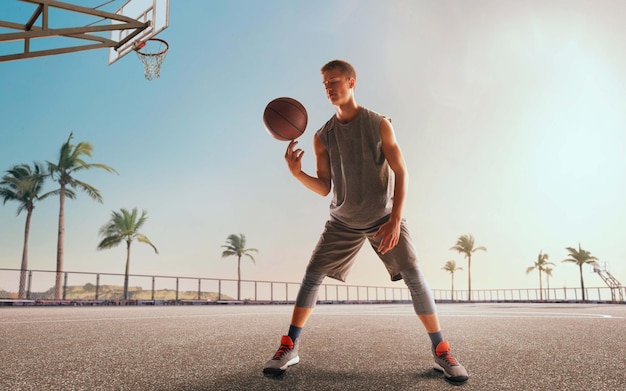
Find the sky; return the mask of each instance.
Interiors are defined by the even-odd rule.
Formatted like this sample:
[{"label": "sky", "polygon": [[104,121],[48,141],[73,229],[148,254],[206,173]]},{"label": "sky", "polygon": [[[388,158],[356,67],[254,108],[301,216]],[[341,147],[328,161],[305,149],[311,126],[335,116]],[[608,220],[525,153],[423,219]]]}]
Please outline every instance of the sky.
[{"label": "sky", "polygon": [[[455,289],[467,289],[467,260],[451,249],[460,235],[471,234],[488,251],[475,253],[471,268],[473,289],[537,288],[538,273],[525,274],[543,251],[555,265],[550,287],[580,287],[577,266],[560,262],[569,256],[565,248],[581,246],[599,259],[621,283],[626,282],[626,248],[623,244],[626,218],[626,109],[626,51],[620,37],[626,36],[626,3],[618,1],[510,1],[488,0],[408,1],[171,0],[169,27],[158,35],[171,45],[157,80],[145,80],[141,63],[133,53],[108,66],[108,51],[102,49],[0,63],[0,172],[22,163],[54,161],[71,131],[74,142],[87,141],[94,147],[91,162],[112,166],[120,175],[93,169],[76,176],[99,189],[104,200],[101,205],[82,193],[66,203],[65,264],[66,271],[124,273],[125,246],[98,252],[99,230],[119,208],[146,210],[149,218],[142,231],[160,251],[157,256],[148,245],[133,243],[130,273],[231,279],[237,277],[236,258],[220,258],[228,235],[245,233],[248,247],[258,248],[254,263],[244,259],[241,278],[249,280],[299,282],[328,215],[331,196],[322,197],[308,190],[290,175],[283,157],[287,143],[271,138],[262,125],[264,106],[275,97],[288,96],[300,100],[308,110],[309,124],[298,144],[305,150],[303,169],[314,174],[313,135],[335,112],[325,97],[319,68],[337,57],[351,62],[357,70],[356,102],[391,118],[411,177],[404,213],[430,287],[447,290],[452,279],[442,268],[449,259],[464,269],[455,273]],[[30,234],[29,269],[55,270],[58,198],[48,198],[35,206]],[[20,268],[25,214],[16,215],[17,203],[0,204],[0,268]],[[393,283],[373,251],[366,245],[347,280],[349,284],[402,287],[402,283]],[[35,8],[31,4],[5,0],[0,3],[0,18],[25,24]],[[585,284],[591,287],[605,286],[599,276],[585,268]],[[94,8],[105,0],[67,0]],[[16,290],[17,281],[0,281],[0,289]],[[100,8],[112,12],[124,2],[116,0]]]}]

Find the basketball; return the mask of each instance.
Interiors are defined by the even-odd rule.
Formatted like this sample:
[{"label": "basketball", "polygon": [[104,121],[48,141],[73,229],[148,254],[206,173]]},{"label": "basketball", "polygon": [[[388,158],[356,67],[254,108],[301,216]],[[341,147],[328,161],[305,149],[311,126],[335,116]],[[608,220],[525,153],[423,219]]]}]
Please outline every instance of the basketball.
[{"label": "basketball", "polygon": [[276,139],[283,141],[290,141],[295,139],[302,135],[306,128],[308,120],[308,115],[304,106],[298,101],[292,98],[286,97],[280,97],[269,102],[266,107],[263,116],[264,125],[269,134]]}]

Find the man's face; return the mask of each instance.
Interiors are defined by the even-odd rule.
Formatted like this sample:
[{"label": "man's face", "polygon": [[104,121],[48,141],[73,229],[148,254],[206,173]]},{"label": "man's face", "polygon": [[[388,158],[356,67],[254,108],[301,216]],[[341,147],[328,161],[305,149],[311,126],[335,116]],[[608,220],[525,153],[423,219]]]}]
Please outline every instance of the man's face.
[{"label": "man's face", "polygon": [[354,85],[354,79],[345,77],[339,69],[330,69],[330,70],[323,72],[323,84],[328,98],[333,105],[340,105],[347,102],[351,97],[351,89]]}]

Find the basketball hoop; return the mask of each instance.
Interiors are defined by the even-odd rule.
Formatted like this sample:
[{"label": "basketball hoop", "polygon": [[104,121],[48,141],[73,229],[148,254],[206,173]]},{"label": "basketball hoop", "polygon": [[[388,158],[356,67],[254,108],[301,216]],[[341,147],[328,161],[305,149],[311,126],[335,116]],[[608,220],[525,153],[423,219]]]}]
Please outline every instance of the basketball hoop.
[{"label": "basketball hoop", "polygon": [[144,75],[147,80],[152,80],[158,78],[160,75],[160,68],[169,48],[168,43],[164,40],[156,38],[151,38],[144,41],[137,41],[134,45],[134,49],[137,55],[144,65]]}]

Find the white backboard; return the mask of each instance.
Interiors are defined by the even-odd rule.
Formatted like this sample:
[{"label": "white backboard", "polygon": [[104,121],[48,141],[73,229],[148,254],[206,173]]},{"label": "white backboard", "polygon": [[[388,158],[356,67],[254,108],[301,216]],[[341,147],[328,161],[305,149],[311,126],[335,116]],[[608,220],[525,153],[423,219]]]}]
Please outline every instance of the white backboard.
[{"label": "white backboard", "polygon": [[[132,18],[142,22],[150,21],[150,26],[134,37],[116,50],[112,47],[109,52],[109,66],[133,50],[133,43],[138,40],[146,40],[155,36],[169,26],[169,0],[128,0],[125,4],[118,9],[115,13],[116,14]],[[133,30],[116,30],[111,32],[111,39],[119,42],[128,36]],[[113,24],[122,22],[112,20]]]}]

